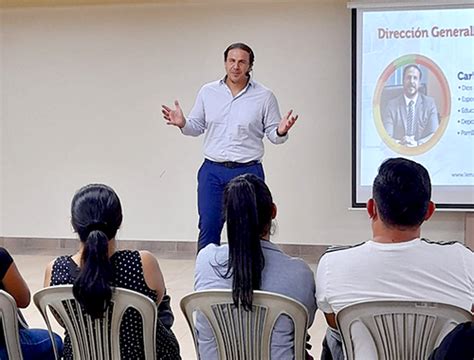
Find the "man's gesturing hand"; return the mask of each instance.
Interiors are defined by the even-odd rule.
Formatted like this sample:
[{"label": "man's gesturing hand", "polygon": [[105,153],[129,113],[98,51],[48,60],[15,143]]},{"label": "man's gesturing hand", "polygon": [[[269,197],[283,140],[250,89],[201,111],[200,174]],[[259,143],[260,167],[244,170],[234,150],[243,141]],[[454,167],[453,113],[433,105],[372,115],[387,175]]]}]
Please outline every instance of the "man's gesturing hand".
[{"label": "man's gesturing hand", "polygon": [[162,105],[162,111],[163,117],[168,125],[173,125],[182,128],[185,126],[186,121],[182,111],[177,100],[174,101],[175,108],[174,110],[167,106],[166,105]]},{"label": "man's gesturing hand", "polygon": [[298,115],[294,116],[291,115],[293,111],[294,110],[290,110],[287,114],[287,115],[282,118],[280,122],[277,130],[277,134],[280,136],[285,136],[294,124],[298,118]]}]

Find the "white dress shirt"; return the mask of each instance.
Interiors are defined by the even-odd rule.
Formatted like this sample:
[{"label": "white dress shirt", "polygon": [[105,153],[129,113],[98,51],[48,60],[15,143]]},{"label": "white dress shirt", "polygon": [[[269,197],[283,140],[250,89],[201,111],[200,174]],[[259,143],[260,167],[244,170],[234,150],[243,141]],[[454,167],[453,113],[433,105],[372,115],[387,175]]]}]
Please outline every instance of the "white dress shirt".
[{"label": "white dress shirt", "polygon": [[278,136],[277,130],[281,117],[277,101],[273,93],[262,85],[250,79],[246,87],[234,97],[231,91],[223,79],[206,84],[200,89],[194,106],[186,119],[185,125],[181,130],[184,135],[197,136],[205,132],[204,147],[204,158],[218,162],[230,161],[243,163],[262,159],[264,152],[263,138],[265,134],[273,144],[279,144],[287,141],[288,135]]}]

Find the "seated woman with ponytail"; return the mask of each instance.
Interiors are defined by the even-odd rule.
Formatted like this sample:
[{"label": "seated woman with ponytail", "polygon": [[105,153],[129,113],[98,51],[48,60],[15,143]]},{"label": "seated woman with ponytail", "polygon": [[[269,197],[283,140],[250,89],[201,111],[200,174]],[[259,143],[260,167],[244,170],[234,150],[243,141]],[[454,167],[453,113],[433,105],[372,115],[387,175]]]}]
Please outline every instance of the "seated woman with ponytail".
[{"label": "seated woman with ponytail", "polygon": [[[232,289],[233,298],[236,305],[240,303],[243,308],[251,309],[253,290],[263,290],[288,296],[304,304],[309,313],[309,325],[313,321],[316,310],[314,274],[303,260],[291,257],[281,251],[277,245],[270,242],[270,230],[277,211],[270,192],[265,183],[255,175],[247,174],[235,178],[229,183],[224,192],[224,213],[227,229],[228,245],[217,246],[211,243],[199,252],[196,260],[195,279],[195,290],[216,289]],[[290,359],[294,358],[293,343],[293,325],[289,318],[283,316],[277,320],[272,336],[271,347],[272,360]],[[210,328],[203,319],[198,319],[197,326],[200,358],[210,360],[217,359],[217,348]]]},{"label": "seated woman with ponytail", "polygon": [[[127,288],[144,294],[157,303],[160,319],[157,325],[157,359],[180,359],[178,343],[170,328],[173,320],[168,307],[169,298],[165,293],[164,280],[156,258],[147,251],[117,250],[115,236],[122,222],[122,211],[119,198],[111,188],[105,185],[93,184],[81,188],[73,197],[71,209],[71,222],[81,241],[79,251],[71,256],[62,256],[53,261],[46,270],[45,279],[45,286],[67,284],[73,284],[73,294],[86,312],[95,318],[100,318],[108,308],[114,287]],[[142,339],[141,317],[135,309],[129,309],[124,316],[120,334],[121,359],[144,359]],[[71,343],[66,332],[64,344],[64,359],[72,359]]]}]

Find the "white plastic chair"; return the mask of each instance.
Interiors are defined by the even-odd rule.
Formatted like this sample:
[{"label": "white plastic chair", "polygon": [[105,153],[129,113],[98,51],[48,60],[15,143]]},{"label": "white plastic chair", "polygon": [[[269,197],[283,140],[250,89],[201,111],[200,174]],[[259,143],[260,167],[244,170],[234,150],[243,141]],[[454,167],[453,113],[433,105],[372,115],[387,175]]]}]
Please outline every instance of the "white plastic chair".
[{"label": "white plastic chair", "polygon": [[180,302],[181,309],[185,316],[193,336],[197,356],[199,356],[197,337],[195,329],[195,312],[197,311],[206,317],[211,327],[216,341],[219,359],[226,360],[253,360],[270,359],[271,334],[277,319],[280,315],[287,315],[294,323],[294,340],[295,360],[301,360],[305,358],[305,347],[308,316],[305,306],[297,301],[286,296],[262,291],[254,291],[253,298],[252,312],[245,311],[242,307],[234,307],[231,290],[203,290],[186,295]]},{"label": "white plastic chair", "polygon": [[472,320],[472,313],[452,305],[438,303],[417,301],[399,301],[383,300],[357,303],[341,309],[336,316],[336,320],[342,339],[346,360],[426,360],[435,347],[437,347],[447,333],[460,323]]},{"label": "white plastic chair", "polygon": [[0,289],[0,316],[3,329],[4,338],[7,352],[9,359],[15,359],[22,360],[23,358],[19,338],[18,311],[15,300],[11,295],[4,291]]},{"label": "white plastic chair", "polygon": [[[61,285],[44,288],[35,293],[33,297],[35,304],[44,318],[53,343],[52,331],[47,309],[49,308],[53,311],[55,316],[60,318],[61,325],[65,328],[70,337],[74,358],[84,360],[120,359],[120,346],[119,342],[120,324],[125,311],[129,308],[134,308],[139,312],[142,318],[143,330],[143,342],[146,359],[156,359],[156,334],[157,308],[155,303],[150,298],[131,290],[120,288],[114,288],[111,303],[112,311],[106,311],[103,319],[93,319],[82,310],[80,304],[75,300],[72,290],[72,285]],[[55,357],[59,359],[57,350],[54,345]]]}]

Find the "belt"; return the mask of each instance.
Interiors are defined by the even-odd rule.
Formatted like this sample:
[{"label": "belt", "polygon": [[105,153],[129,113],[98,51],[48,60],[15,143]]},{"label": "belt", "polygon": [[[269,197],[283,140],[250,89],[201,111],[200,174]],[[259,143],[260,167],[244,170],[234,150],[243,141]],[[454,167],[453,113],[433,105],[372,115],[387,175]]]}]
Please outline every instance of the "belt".
[{"label": "belt", "polygon": [[260,161],[259,160],[255,160],[243,163],[229,161],[221,162],[217,162],[207,159],[205,159],[205,161],[215,165],[227,167],[225,168],[235,168],[246,167],[255,165],[260,164]]}]

